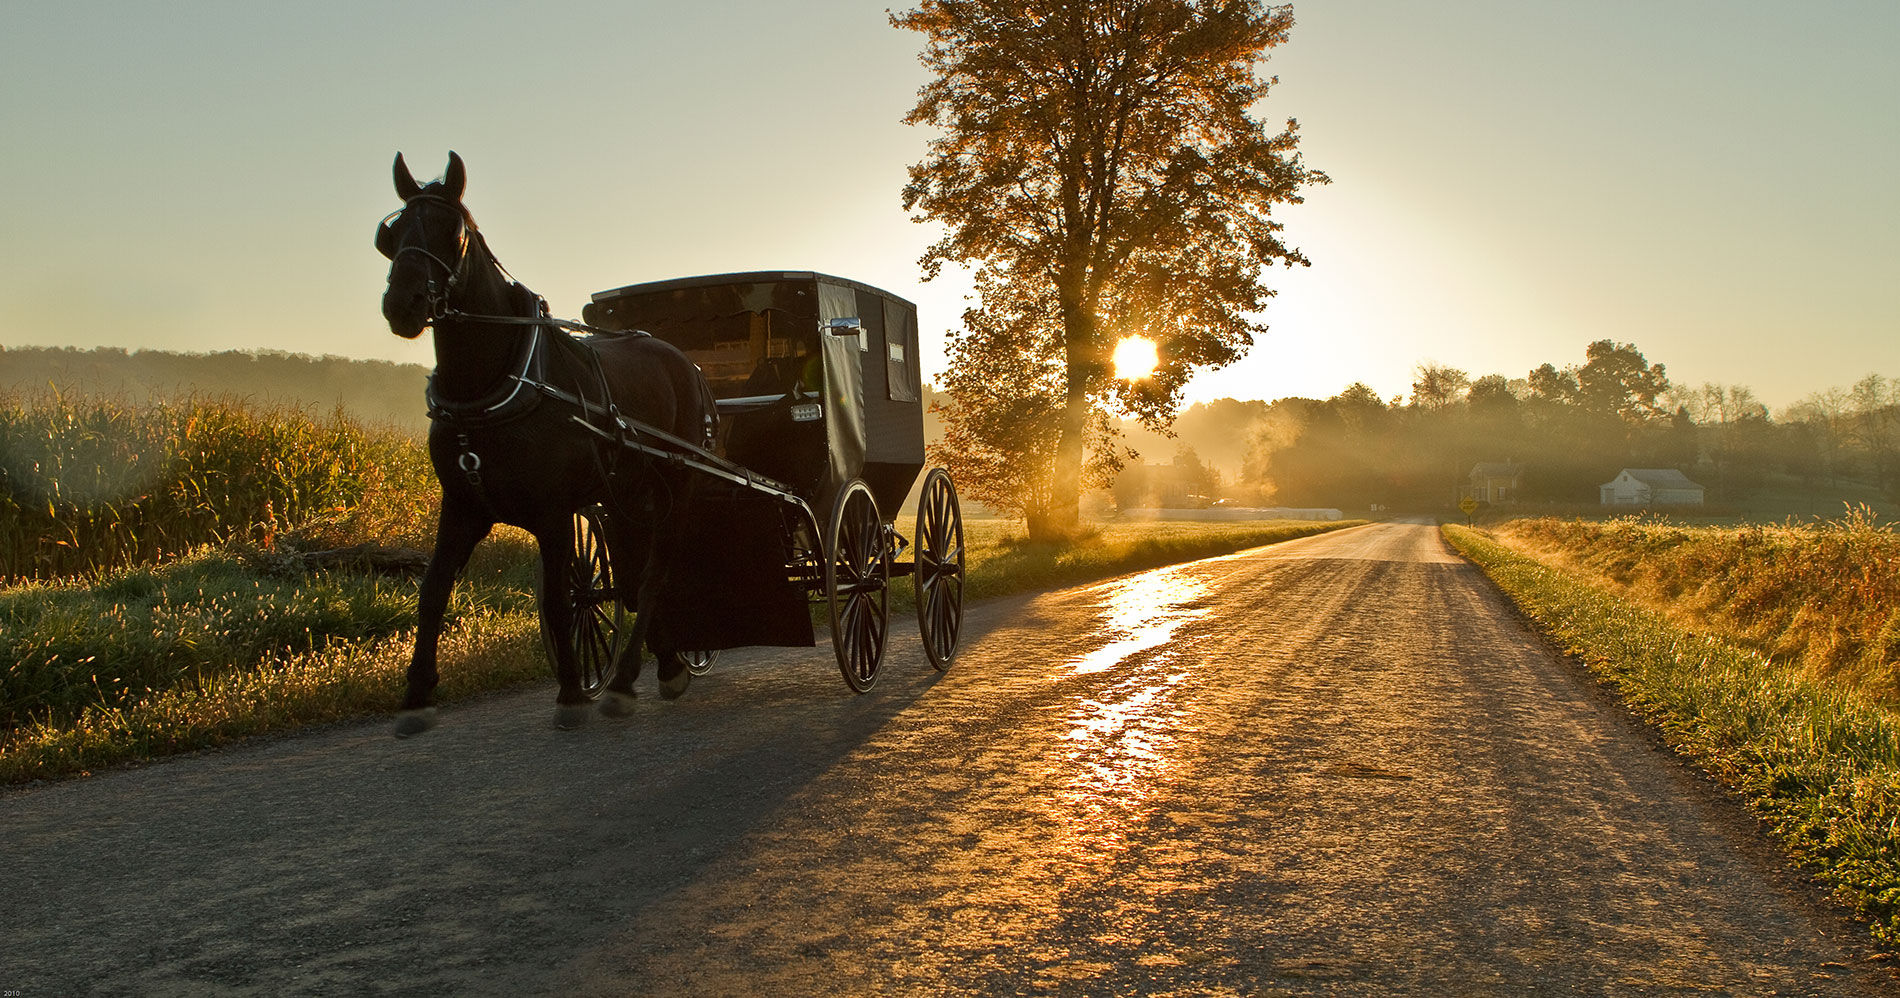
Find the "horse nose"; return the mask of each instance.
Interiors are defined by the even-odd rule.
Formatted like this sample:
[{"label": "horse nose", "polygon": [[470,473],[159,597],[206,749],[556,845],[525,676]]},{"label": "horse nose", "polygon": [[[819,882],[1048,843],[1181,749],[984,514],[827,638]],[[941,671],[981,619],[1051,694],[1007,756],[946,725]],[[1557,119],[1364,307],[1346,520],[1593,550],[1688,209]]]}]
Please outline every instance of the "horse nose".
[{"label": "horse nose", "polygon": [[425,293],[417,288],[405,294],[392,287],[383,298],[382,311],[392,331],[401,337],[412,338],[421,333],[427,306]]}]

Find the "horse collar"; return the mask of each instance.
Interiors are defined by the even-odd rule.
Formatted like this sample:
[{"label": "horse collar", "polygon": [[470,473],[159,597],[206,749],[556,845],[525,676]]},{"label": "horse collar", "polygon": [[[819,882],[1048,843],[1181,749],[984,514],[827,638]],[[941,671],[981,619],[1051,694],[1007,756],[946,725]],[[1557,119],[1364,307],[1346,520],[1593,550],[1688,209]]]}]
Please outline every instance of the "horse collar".
[{"label": "horse collar", "polygon": [[494,426],[521,418],[538,407],[543,394],[537,390],[546,379],[546,326],[533,325],[516,370],[503,378],[495,390],[480,398],[464,402],[444,399],[436,390],[435,375],[431,374],[426,392],[429,418],[460,429],[469,429]]}]

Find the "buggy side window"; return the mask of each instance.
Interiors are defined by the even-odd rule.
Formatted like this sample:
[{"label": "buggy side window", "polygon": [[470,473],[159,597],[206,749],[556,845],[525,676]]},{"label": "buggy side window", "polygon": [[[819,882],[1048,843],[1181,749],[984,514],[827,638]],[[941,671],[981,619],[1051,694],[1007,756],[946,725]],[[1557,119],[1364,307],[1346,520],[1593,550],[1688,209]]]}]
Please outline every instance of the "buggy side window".
[{"label": "buggy side window", "polygon": [[921,370],[918,352],[918,331],[914,311],[888,299],[883,299],[883,312],[886,352],[885,362],[888,398],[893,401],[917,403],[921,400]]}]

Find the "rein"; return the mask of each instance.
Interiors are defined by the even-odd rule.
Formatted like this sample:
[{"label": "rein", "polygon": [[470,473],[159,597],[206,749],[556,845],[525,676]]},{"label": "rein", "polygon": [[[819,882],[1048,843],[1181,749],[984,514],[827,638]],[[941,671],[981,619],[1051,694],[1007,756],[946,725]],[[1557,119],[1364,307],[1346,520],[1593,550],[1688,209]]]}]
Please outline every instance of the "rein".
[{"label": "rein", "polygon": [[442,312],[439,318],[458,321],[537,326],[548,326],[597,335],[643,337],[651,337],[650,333],[640,330],[617,330],[594,326],[574,321],[555,318],[550,316],[535,317],[476,315],[453,310]]}]

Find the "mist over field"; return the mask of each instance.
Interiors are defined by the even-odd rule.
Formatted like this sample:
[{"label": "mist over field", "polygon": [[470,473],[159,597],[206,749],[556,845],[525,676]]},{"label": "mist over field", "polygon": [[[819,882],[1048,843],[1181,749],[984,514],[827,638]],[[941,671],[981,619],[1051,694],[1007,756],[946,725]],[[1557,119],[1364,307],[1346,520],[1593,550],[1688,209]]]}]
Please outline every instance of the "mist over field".
[{"label": "mist over field", "polygon": [[[1597,487],[1625,467],[1677,468],[1706,488],[1710,514],[1764,517],[1838,515],[1847,503],[1868,505],[1885,517],[1900,512],[1900,382],[1877,375],[1817,391],[1781,410],[1770,410],[1744,385],[1668,383],[1643,409],[1613,384],[1590,400],[1575,379],[1588,364],[1530,372],[1532,377],[1478,376],[1434,365],[1421,365],[1411,395],[1382,398],[1359,382],[1326,399],[1219,399],[1185,406],[1167,435],[1119,420],[1125,465],[1113,487],[1095,498],[1096,511],[1154,505],[1229,504],[1446,509],[1456,502],[1480,461],[1523,464],[1522,502],[1564,506],[1594,506]],[[326,416],[339,407],[354,420],[419,435],[428,427],[422,392],[429,372],[423,365],[277,352],[180,353],[123,349],[0,348],[0,393],[107,397],[132,405],[191,395],[234,398]],[[926,385],[926,436],[934,442],[942,436],[941,416],[927,407],[946,398]]]},{"label": "mist over field", "polygon": [[196,394],[311,409],[321,416],[339,405],[360,422],[395,426],[420,433],[428,426],[423,394],[430,369],[422,365],[270,351],[232,351],[202,353],[96,348],[0,347],[0,392],[30,397],[49,393],[111,399],[135,406]]}]

